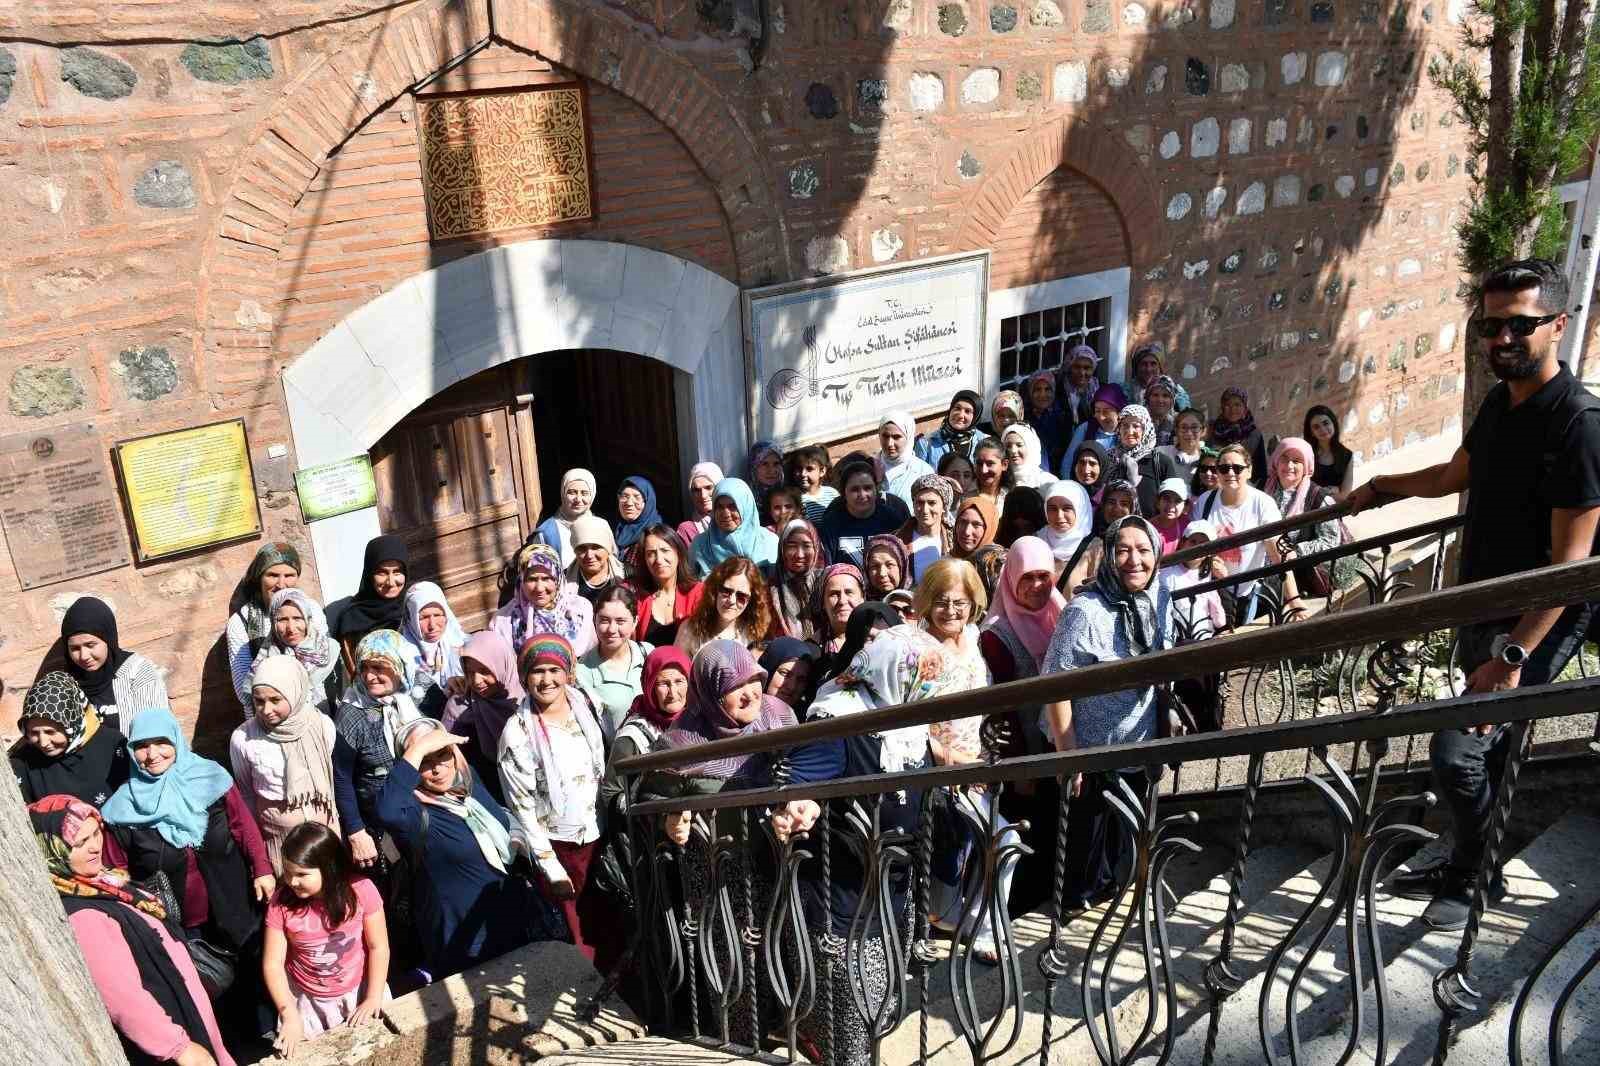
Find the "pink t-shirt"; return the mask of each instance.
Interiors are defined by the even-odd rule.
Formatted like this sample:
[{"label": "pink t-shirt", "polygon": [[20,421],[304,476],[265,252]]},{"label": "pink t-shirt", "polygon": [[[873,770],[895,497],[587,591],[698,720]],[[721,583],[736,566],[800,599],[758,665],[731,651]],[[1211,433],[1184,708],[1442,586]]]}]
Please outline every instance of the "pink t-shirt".
[{"label": "pink t-shirt", "polygon": [[287,909],[275,896],[268,908],[265,922],[268,928],[281,930],[287,939],[286,971],[293,988],[317,999],[334,999],[358,990],[364,974],[365,956],[363,926],[366,916],[382,912],[382,899],[370,879],[358,878],[351,882],[357,905],[350,917],[336,929],[329,929],[323,904],[319,901],[298,909]]}]

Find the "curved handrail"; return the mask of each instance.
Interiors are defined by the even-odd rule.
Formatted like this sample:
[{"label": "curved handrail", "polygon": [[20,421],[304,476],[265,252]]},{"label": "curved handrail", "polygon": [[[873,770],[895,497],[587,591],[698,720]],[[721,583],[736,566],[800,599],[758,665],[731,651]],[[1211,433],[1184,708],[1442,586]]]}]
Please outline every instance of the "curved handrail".
[{"label": "curved handrail", "polygon": [[689,765],[709,759],[787,748],[815,741],[861,735],[888,729],[991,714],[1017,706],[1036,705],[1169,682],[1351,646],[1410,638],[1420,633],[1482,620],[1504,618],[1531,611],[1600,599],[1600,556],[1489,580],[1250,633],[1236,633],[1138,657],[840,717],[690,747],[641,753],[615,763],[624,774]]}]

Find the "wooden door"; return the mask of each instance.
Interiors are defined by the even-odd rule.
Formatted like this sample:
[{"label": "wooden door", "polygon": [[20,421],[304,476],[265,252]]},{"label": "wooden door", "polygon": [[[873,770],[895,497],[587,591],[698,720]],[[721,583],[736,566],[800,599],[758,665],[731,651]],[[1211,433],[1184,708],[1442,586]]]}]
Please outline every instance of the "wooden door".
[{"label": "wooden door", "polygon": [[439,583],[468,633],[485,627],[495,609],[498,595],[496,581],[503,563],[531,530],[529,511],[537,508],[537,495],[524,492],[531,458],[518,435],[518,406],[509,370],[480,374],[440,394],[396,425],[372,450],[382,529],[404,536],[411,550],[411,576]]}]

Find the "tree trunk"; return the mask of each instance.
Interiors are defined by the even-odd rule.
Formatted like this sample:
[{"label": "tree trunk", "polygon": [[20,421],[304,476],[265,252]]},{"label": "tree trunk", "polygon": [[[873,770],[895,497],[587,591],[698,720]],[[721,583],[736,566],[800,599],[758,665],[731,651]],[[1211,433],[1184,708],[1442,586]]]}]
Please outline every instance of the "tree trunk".
[{"label": "tree trunk", "polygon": [[8,770],[0,773],[0,865],[6,872],[0,879],[0,941],[6,945],[0,978],[0,1042],[6,1062],[58,1066],[127,1066],[127,1059],[100,997],[90,977],[55,890],[45,870],[16,781]]}]

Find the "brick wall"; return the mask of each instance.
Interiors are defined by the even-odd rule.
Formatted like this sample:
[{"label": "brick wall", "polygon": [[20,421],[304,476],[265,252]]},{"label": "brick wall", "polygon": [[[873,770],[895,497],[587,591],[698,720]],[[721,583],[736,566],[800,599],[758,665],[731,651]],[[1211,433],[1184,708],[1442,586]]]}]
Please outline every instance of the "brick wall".
[{"label": "brick wall", "polygon": [[[1260,420],[1275,432],[1298,428],[1300,410],[1317,400],[1347,411],[1351,444],[1373,456],[1456,427],[1461,360],[1451,234],[1468,189],[1462,133],[1421,70],[1428,50],[1455,45],[1458,3],[1387,9],[1355,0],[1216,0],[1160,5],[1083,0],[887,0],[881,4],[774,4],[764,42],[699,17],[695,5],[529,0],[495,9],[502,41],[430,89],[517,85],[573,74],[589,79],[600,218],[578,234],[661,247],[748,286],[992,246],[996,289],[1126,264],[1132,268],[1130,339],[1161,338],[1175,354],[1169,369],[1206,405],[1228,384],[1248,384]],[[276,381],[279,369],[353,308],[407,276],[479,245],[427,245],[408,90],[489,33],[484,0],[423,0],[374,12],[345,0],[309,0],[292,8],[160,3],[83,8],[47,0],[12,17],[19,43],[0,46],[0,189],[8,254],[0,264],[0,434],[91,421],[110,439],[240,415],[249,425],[269,533],[306,544],[291,489],[293,455],[269,457],[271,445],[292,445]],[[0,553],[0,673],[10,688],[0,720],[16,712],[15,689],[30,680],[70,594],[98,590],[116,601],[130,643],[169,667],[181,714],[199,710],[203,656],[223,624],[226,594],[254,548],[248,545],[21,594],[8,554]],[[215,730],[236,722],[234,708],[207,706]]]}]

